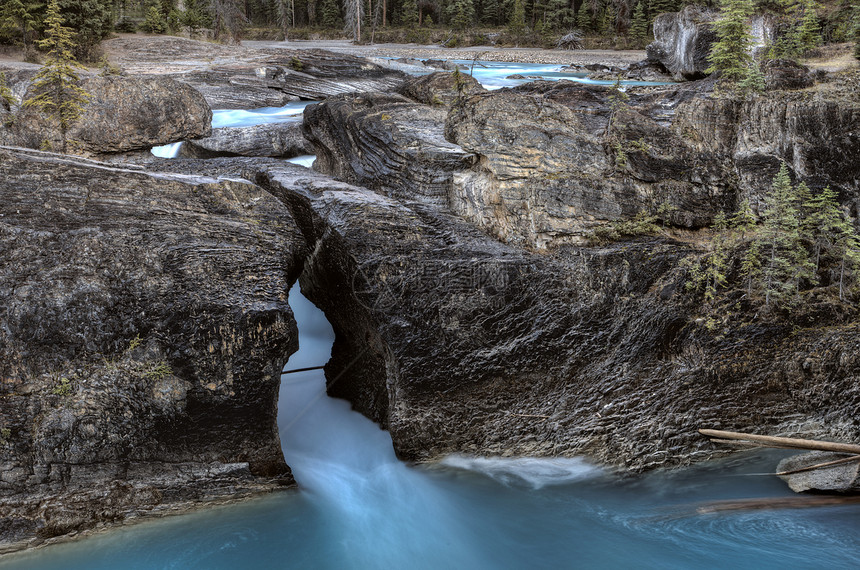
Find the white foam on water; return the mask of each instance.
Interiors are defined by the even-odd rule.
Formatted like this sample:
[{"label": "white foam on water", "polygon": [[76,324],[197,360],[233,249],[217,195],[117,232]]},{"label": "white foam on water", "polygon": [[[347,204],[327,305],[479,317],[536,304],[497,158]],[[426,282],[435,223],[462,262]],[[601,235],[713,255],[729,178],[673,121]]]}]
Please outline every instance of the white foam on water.
[{"label": "white foam on water", "polygon": [[155,156],[161,158],[176,158],[179,152],[182,142],[176,142],[165,145],[154,147],[151,149],[151,153]]},{"label": "white foam on water", "polygon": [[446,456],[437,464],[441,466],[470,471],[482,474],[508,486],[528,486],[536,490],[551,485],[561,485],[601,476],[605,472],[581,458],[490,457],[480,457],[457,454]]}]

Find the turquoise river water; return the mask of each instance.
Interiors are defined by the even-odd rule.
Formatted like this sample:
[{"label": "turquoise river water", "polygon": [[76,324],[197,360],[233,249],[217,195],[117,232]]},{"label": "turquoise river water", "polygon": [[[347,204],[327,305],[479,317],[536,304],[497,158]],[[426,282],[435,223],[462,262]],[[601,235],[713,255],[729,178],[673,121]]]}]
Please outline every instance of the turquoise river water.
[{"label": "turquoise river water", "polygon": [[[860,506],[706,513],[699,507],[717,501],[794,495],[772,474],[782,452],[740,455],[733,459],[689,469],[624,478],[591,465],[582,459],[486,458],[451,456],[431,466],[409,466],[397,460],[388,434],[350,408],[348,402],[327,398],[321,370],[283,376],[279,406],[279,427],[284,453],[300,488],[239,504],[138,524],[79,541],[0,558],[0,570],[229,569],[422,569],[688,568],[775,569],[798,568],[860,568]],[[322,365],[329,357],[334,335],[323,314],[295,289],[289,295],[300,329],[300,351],[290,358],[287,369]],[[215,111],[213,126],[241,126],[266,122],[299,120],[306,101],[278,109]],[[490,88],[522,82],[505,78],[514,73],[560,78],[559,66],[491,64],[474,72]],[[312,155],[291,160],[310,167]]]},{"label": "turquoise river water", "polygon": [[[0,569],[79,570],[148,569],[408,569],[699,568],[765,569],[806,568],[856,568],[860,542],[860,508],[853,506],[701,513],[699,507],[714,500],[792,496],[780,480],[760,473],[772,472],[781,454],[744,455],[731,460],[674,472],[654,473],[637,478],[621,478],[578,459],[494,458],[450,457],[436,465],[415,467],[396,460],[389,435],[341,401],[327,397],[321,370],[283,376],[278,421],[284,452],[300,488],[232,506],[138,524],[76,542],[0,559]],[[300,327],[300,351],[290,358],[288,369],[324,364],[334,336],[323,314],[294,289],[289,297]]]}]

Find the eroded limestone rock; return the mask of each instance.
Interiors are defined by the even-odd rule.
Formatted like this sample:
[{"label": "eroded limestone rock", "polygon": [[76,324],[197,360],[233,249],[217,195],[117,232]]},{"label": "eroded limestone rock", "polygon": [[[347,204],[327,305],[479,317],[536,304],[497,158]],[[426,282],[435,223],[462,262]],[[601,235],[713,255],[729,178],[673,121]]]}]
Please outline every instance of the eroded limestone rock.
[{"label": "eroded limestone rock", "polygon": [[297,330],[285,296],[305,256],[304,242],[284,205],[250,182],[133,170],[75,158],[4,147],[0,156],[0,338],[0,550],[142,514],[186,507],[199,502],[245,496],[292,482],[281,452],[275,421],[280,370],[297,345]]}]

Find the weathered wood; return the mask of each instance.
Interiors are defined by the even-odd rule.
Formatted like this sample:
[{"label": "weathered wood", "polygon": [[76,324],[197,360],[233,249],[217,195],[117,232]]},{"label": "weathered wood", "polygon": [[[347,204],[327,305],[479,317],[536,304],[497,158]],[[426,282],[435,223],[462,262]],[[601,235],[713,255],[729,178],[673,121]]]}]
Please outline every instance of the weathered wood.
[{"label": "weathered wood", "polygon": [[739,511],[807,508],[837,506],[860,503],[860,497],[830,496],[820,496],[816,497],[778,497],[717,501],[701,505],[696,508],[697,513],[706,514],[722,512]]},{"label": "weathered wood", "polygon": [[709,440],[713,443],[717,443],[735,446],[745,448],[759,448],[796,449],[795,447],[782,446],[774,445],[776,444],[767,445],[760,443],[740,440],[720,439],[712,438]]},{"label": "weathered wood", "polygon": [[860,454],[860,445],[793,438],[760,435],[718,430],[706,429],[699,429],[698,432],[705,436],[712,438],[734,440],[744,440],[764,444],[768,446],[774,446],[801,449]]},{"label": "weathered wood", "polygon": [[787,471],[779,472],[776,473],[777,476],[785,476],[808,471],[820,468],[835,466],[856,461],[860,461],[860,455],[854,455],[848,457],[807,466]]}]

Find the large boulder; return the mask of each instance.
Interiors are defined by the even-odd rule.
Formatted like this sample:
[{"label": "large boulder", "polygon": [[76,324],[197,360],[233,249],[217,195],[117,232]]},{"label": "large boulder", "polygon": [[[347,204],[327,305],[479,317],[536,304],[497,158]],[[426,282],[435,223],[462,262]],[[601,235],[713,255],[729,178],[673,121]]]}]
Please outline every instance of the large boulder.
[{"label": "large boulder", "polygon": [[732,203],[733,192],[720,165],[692,149],[668,129],[625,105],[612,112],[608,88],[560,83],[553,86],[538,85],[511,90],[501,90],[469,98],[450,112],[446,123],[446,138],[479,157],[471,171],[454,174],[450,201],[451,209],[505,241],[539,248],[566,242],[582,243],[594,229],[609,222],[632,217],[641,212],[655,212],[661,204],[669,205],[671,223],[694,228],[708,224],[715,214]]},{"label": "large boulder", "polygon": [[[846,455],[817,451],[792,456],[782,460],[777,467],[777,472],[786,474],[780,476],[794,492],[809,492],[855,494],[860,493],[860,460],[844,462]],[[826,463],[834,463],[825,467],[811,468]]]},{"label": "large boulder", "polygon": [[277,488],[293,481],[281,452],[276,420],[280,372],[290,353],[297,349],[297,330],[285,295],[301,268],[305,245],[284,205],[248,181],[148,172],[45,153],[3,147],[0,156],[0,330],[0,551],[152,512],[177,511],[206,501],[236,498]]},{"label": "large boulder", "polygon": [[648,60],[658,62],[667,69],[676,80],[686,80],[699,79],[707,75],[705,71],[709,66],[707,59],[712,43],[717,39],[711,23],[718,17],[718,12],[690,4],[677,13],[666,13],[658,15],[654,20],[653,26],[654,42],[648,45],[646,50]]},{"label": "large boulder", "polygon": [[321,103],[307,107],[304,114],[304,130],[306,138],[313,144],[316,156],[315,169],[348,182],[365,186],[390,195],[424,200],[442,204],[447,203],[453,172],[468,169],[474,156],[444,139],[444,124],[447,108],[418,104],[402,96],[377,93],[334,96]]},{"label": "large boulder", "polygon": [[196,140],[186,141],[180,148],[180,156],[195,158],[210,158],[218,156],[245,156],[291,158],[300,155],[313,153],[313,146],[306,140],[302,131],[302,123],[291,122],[264,124],[245,127],[229,127],[213,129],[211,136]]},{"label": "large boulder", "polygon": [[[72,125],[67,134],[71,149],[88,154],[103,154],[134,151],[181,140],[203,137],[211,133],[212,111],[201,95],[189,86],[163,76],[99,76],[85,79],[80,86],[89,94],[82,116]],[[34,107],[20,107],[8,128],[6,143],[29,148],[62,148],[62,141],[58,127]]]},{"label": "large boulder", "polygon": [[487,91],[472,76],[458,71],[453,73],[443,72],[438,72],[408,80],[398,89],[399,93],[417,102],[435,106],[445,106],[449,107],[459,98],[465,97]]}]

